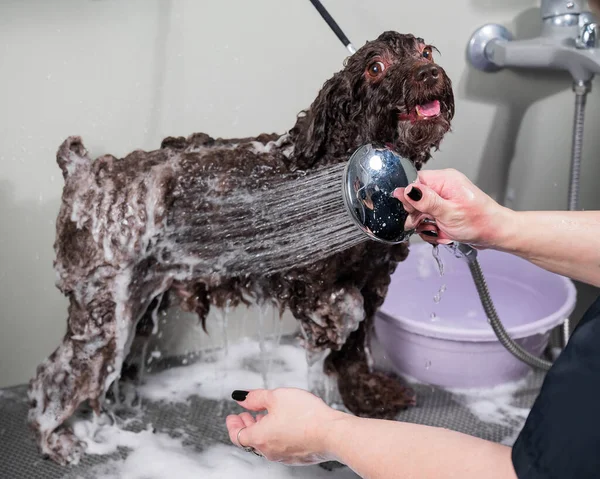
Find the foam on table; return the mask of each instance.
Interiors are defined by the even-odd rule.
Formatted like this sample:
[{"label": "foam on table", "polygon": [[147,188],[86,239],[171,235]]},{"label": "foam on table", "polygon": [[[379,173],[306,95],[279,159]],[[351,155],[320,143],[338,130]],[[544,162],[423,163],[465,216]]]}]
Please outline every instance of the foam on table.
[{"label": "foam on table", "polygon": [[[138,389],[142,397],[153,401],[184,402],[193,395],[216,400],[229,400],[233,390],[239,389],[246,390],[264,388],[286,387],[307,388],[307,375],[308,371],[305,351],[293,345],[287,344],[279,344],[269,341],[264,342],[265,353],[261,349],[259,342],[252,339],[246,339],[228,347],[227,355],[217,353],[211,362],[204,362],[191,363],[184,367],[173,368],[148,376],[145,384]],[[267,371],[268,384],[264,385],[262,371],[263,366]]]},{"label": "foam on table", "polygon": [[275,463],[271,463],[231,445],[214,445],[199,453],[195,448],[184,445],[185,434],[179,437],[173,437],[168,434],[153,432],[151,426],[139,432],[126,431],[115,425],[99,425],[89,421],[80,421],[74,426],[78,437],[85,440],[88,445],[88,454],[111,454],[121,447],[129,449],[129,453],[125,459],[112,461],[94,467],[86,473],[85,477],[94,477],[98,479],[159,479],[175,477],[179,479],[217,479],[237,479],[241,477],[271,478],[275,479],[298,478],[317,478],[346,479],[359,477],[348,469],[339,469],[332,472],[313,466],[294,468]]},{"label": "foam on table", "polygon": [[501,442],[505,444],[512,445],[518,433],[522,428],[529,413],[530,407],[520,407],[515,405],[517,394],[527,387],[529,377],[522,380],[509,383],[490,388],[472,389],[450,389],[456,400],[465,406],[475,416],[485,423],[513,428],[517,432],[504,438]]}]

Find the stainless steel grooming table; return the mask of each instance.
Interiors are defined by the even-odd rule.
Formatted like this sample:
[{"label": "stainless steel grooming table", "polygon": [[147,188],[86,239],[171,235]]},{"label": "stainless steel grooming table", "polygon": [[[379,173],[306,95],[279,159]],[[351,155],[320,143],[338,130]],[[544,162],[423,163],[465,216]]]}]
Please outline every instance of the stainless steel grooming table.
[{"label": "stainless steel grooming table", "polygon": [[[77,466],[61,467],[50,461],[42,459],[34,444],[26,424],[27,406],[26,385],[0,390],[0,479],[23,478],[29,479],[80,478],[91,478],[90,469],[96,465],[127,456],[126,450],[106,456],[85,455]],[[158,431],[184,430],[189,444],[195,446],[199,451],[215,443],[230,444],[224,424],[226,415],[242,411],[233,401],[217,401],[193,396],[186,404],[167,405],[145,401],[143,407],[143,424],[136,424],[129,429],[137,431],[144,429],[149,423]],[[430,386],[414,385],[418,400],[418,406],[409,409],[397,416],[399,421],[443,427],[496,442],[501,442],[517,433],[522,424],[498,425],[481,421],[450,392]],[[514,395],[514,407],[530,408],[538,394],[544,375],[540,372],[532,372],[523,388]],[[331,469],[342,466],[336,463],[330,463],[322,466]]]}]

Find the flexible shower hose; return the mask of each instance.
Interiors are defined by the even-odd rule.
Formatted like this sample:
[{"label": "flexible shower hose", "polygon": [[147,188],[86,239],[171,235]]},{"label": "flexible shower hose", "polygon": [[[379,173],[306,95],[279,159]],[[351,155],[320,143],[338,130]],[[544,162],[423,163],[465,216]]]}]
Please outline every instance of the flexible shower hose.
[{"label": "flexible shower hose", "polygon": [[[583,85],[576,85],[573,137],[572,141],[571,168],[569,190],[569,211],[575,211],[579,209],[579,195],[580,177],[581,161],[583,145],[583,137],[585,110],[587,95],[589,86]],[[568,317],[563,324],[563,348],[570,339],[570,321]]]},{"label": "flexible shower hose", "polygon": [[476,286],[482,305],[493,330],[501,344],[511,353],[520,360],[533,367],[544,370],[550,369],[552,363],[529,353],[514,341],[507,333],[496,311],[479,263],[476,259],[469,261],[469,268]]},{"label": "flexible shower hose", "polygon": [[569,191],[569,210],[574,211],[579,209],[579,193],[580,175],[583,140],[584,117],[587,93],[584,91],[582,92],[576,92],[575,99],[575,106],[574,123],[572,143],[572,156]]},{"label": "flexible shower hose", "polygon": [[[533,355],[525,350],[510,337],[503,325],[497,313],[490,294],[480,265],[476,258],[468,259],[468,265],[483,307],[493,330],[501,344],[512,354],[523,362],[535,368],[549,370],[553,363]],[[569,189],[569,211],[578,210],[581,159],[582,153],[584,119],[585,107],[588,89],[583,85],[577,85],[580,87],[576,89],[574,123],[572,145],[571,171]],[[563,342],[566,346],[570,336],[570,322],[568,317],[563,324]]]}]

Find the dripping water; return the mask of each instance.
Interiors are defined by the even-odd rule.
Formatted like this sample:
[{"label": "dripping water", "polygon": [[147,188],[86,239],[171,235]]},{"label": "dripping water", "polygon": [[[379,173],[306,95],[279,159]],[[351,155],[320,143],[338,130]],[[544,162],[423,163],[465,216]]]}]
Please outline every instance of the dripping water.
[{"label": "dripping water", "polygon": [[[223,347],[215,341],[209,330],[207,336],[209,342],[208,355],[209,360],[213,362],[214,366],[214,378],[216,379],[220,377],[221,372],[219,366],[223,364],[224,355]],[[219,308],[215,308],[215,315],[219,323],[221,322],[218,317],[222,314]],[[207,330],[208,328],[208,320],[207,322]]]},{"label": "dripping water", "polygon": [[433,247],[432,253],[435,260],[437,264],[440,276],[441,278],[444,274],[444,265],[442,260],[440,256],[440,251],[438,245],[433,246]]},{"label": "dripping water", "polygon": [[268,378],[271,374],[273,369],[273,361],[275,357],[276,351],[280,345],[283,333],[283,321],[281,316],[278,312],[277,308],[273,308],[272,313],[272,326],[274,333],[274,337],[271,343],[271,349],[267,365],[266,374]]},{"label": "dripping water", "polygon": [[140,362],[140,370],[138,378],[138,385],[142,385],[143,383],[146,370],[146,364],[147,352],[148,346],[150,342],[150,337],[144,340],[142,347]]},{"label": "dripping water", "polygon": [[138,380],[139,385],[143,384],[145,373],[146,375],[146,365],[150,363],[153,357],[148,358],[148,346],[151,341],[152,337],[158,334],[159,329],[159,325],[158,312],[163,299],[164,293],[162,293],[156,297],[156,305],[153,309],[151,313],[151,319],[153,323],[153,328],[150,336],[144,340],[142,347],[140,363],[140,370]]},{"label": "dripping water", "polygon": [[311,351],[306,349],[307,373],[307,380],[308,390],[312,393],[323,399],[325,403],[331,406],[336,397],[335,393],[337,390],[337,382],[335,382],[325,373],[324,368],[325,360],[331,350],[317,351]]},{"label": "dripping water", "polygon": [[267,309],[268,307],[266,303],[261,303],[259,307],[258,322],[258,336],[260,355],[260,361],[261,365],[260,369],[263,382],[263,387],[268,390],[268,378],[266,360],[267,350],[266,352],[265,335],[265,322],[267,314]]},{"label": "dripping water", "polygon": [[[225,308],[221,313],[220,321],[221,327],[223,347],[224,356],[228,356],[229,351],[228,334],[228,328],[230,309],[230,300],[227,300]],[[224,406],[224,402],[222,399],[219,403],[219,409],[218,414],[220,417],[223,416]],[[225,366],[222,371],[223,377],[227,377],[227,367]],[[222,388],[224,387],[224,381],[220,383]]]},{"label": "dripping water", "polygon": [[[444,266],[443,261],[440,255],[440,250],[438,245],[434,245],[432,250],[432,254],[437,264],[438,270],[440,277],[443,277],[444,273]],[[441,300],[443,295],[446,290],[446,284],[442,284],[433,298],[434,303],[438,304]],[[431,321],[438,321],[439,319],[435,313],[431,313],[430,317]]]},{"label": "dripping water", "polygon": [[[222,361],[227,357],[229,348],[228,339],[228,333],[227,329],[228,325],[229,311],[229,302],[224,309],[219,308],[215,308],[215,321],[220,331],[221,337],[221,342],[216,344],[212,338],[210,339],[213,351],[215,351],[214,358],[215,368],[214,366],[215,378],[222,378],[227,377],[227,369],[226,362]],[[223,407],[221,399],[219,406],[219,411]],[[220,382],[222,388],[224,381]],[[223,394],[223,390],[221,389],[221,394]]]},{"label": "dripping water", "polygon": [[242,334],[245,338],[248,334],[247,333],[247,327],[249,311],[247,307],[246,307],[242,316],[241,326],[242,332]]},{"label": "dripping water", "polygon": [[219,324],[221,329],[222,343],[222,351],[225,357],[227,356],[229,351],[228,334],[229,317],[231,309],[230,300],[227,300],[225,308],[223,310],[219,309],[217,313],[218,319]]}]

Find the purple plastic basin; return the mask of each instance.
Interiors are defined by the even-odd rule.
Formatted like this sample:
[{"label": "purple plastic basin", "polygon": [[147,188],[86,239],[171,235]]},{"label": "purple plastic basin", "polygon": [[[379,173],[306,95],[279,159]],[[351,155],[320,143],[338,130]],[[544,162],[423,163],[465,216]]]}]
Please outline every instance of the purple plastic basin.
[{"label": "purple plastic basin", "polygon": [[[375,331],[384,353],[396,372],[420,382],[451,388],[489,387],[523,378],[532,369],[508,352],[500,343],[488,322],[467,264],[441,246],[438,253],[444,264],[444,275],[440,276],[431,245],[423,243],[412,244],[407,260],[400,264],[392,277],[388,294],[376,317]],[[567,319],[575,307],[576,292],[573,282],[566,278],[546,271],[516,256],[491,250],[478,251],[478,258],[497,312],[508,333],[518,344],[539,357],[548,344],[550,331]]]}]

